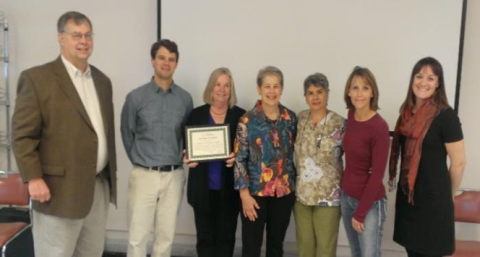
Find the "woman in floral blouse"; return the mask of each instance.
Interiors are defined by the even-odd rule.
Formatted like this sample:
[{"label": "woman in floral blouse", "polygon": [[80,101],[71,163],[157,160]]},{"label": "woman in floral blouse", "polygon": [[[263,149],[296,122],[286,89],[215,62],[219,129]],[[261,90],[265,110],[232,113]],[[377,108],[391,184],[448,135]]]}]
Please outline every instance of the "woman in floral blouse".
[{"label": "woman in floral blouse", "polygon": [[327,77],[319,72],[307,77],[304,82],[304,95],[310,110],[305,110],[299,113],[298,122],[298,132],[295,147],[296,168],[298,173],[296,180],[296,201],[294,207],[294,214],[296,225],[297,246],[300,257],[335,257],[339,229],[340,213],[340,182],[343,169],[343,150],[341,145],[345,129],[345,119],[334,112],[327,109],[329,90],[329,83]]},{"label": "woman in floral blouse", "polygon": [[277,68],[268,66],[259,71],[257,78],[257,89],[261,99],[256,104],[253,109],[241,117],[238,125],[235,146],[236,159],[234,171],[235,183],[235,189],[239,190],[242,203],[242,257],[260,257],[263,238],[263,232],[266,224],[266,257],[283,257],[283,243],[290,219],[291,213],[295,199],[294,192],[295,170],[293,162],[293,149],[296,133],[297,120],[294,112],[279,104],[283,89],[283,73]]}]

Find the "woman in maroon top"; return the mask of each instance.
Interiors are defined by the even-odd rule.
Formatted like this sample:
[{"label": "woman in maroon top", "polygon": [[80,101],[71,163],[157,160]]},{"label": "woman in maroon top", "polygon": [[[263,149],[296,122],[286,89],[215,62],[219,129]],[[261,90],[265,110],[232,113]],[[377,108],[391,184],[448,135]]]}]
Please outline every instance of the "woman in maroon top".
[{"label": "woman in maroon top", "polygon": [[343,142],[346,164],[341,185],[342,190],[341,197],[341,205],[342,217],[353,257],[377,257],[381,256],[380,248],[384,223],[386,218],[386,207],[385,188],[382,182],[384,175],[388,157],[389,143],[389,132],[388,125],[381,116],[377,113],[379,94],[376,81],[373,75],[367,68],[355,67],[347,81],[344,96],[345,101],[349,110],[346,130]]}]

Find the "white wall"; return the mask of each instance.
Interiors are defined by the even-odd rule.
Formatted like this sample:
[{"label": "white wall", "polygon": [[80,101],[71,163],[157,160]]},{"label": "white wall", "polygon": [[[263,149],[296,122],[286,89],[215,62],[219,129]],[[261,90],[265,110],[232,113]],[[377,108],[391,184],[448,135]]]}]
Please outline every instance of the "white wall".
[{"label": "white wall", "polygon": [[[79,1],[52,0],[48,1],[34,0],[0,0],[0,10],[4,11],[10,23],[11,77],[10,83],[15,91],[18,75],[24,69],[50,61],[58,56],[59,48],[56,39],[56,21],[61,14],[69,10],[76,10],[84,13],[92,19],[95,35],[95,49],[90,62],[103,71],[112,79],[114,86],[114,100],[116,115],[115,119],[116,131],[119,132],[119,115],[126,93],[150,79],[152,72],[149,62],[149,48],[156,38],[156,1],[129,1],[107,0],[99,1],[89,0]],[[480,137],[476,129],[480,126],[479,114],[480,110],[480,91],[476,75],[480,66],[480,28],[480,1],[471,0],[468,7],[466,39],[464,58],[460,113],[467,145],[468,162],[463,187],[480,188],[480,175],[476,170],[480,165]],[[119,203],[117,209],[111,208],[109,220],[107,241],[108,247],[125,251],[127,238],[126,215],[127,184],[131,166],[126,156],[118,132],[117,139]],[[180,213],[176,240],[176,244],[193,246],[195,242],[195,231],[192,210],[184,201]],[[390,206],[383,244],[384,249],[401,250],[392,240],[393,226],[393,205]],[[459,237],[473,236],[480,241],[480,227],[461,226],[457,233]],[[287,249],[294,250],[294,225],[289,228],[286,245]],[[183,70],[188,70],[187,61],[181,57],[177,72],[181,74]],[[346,239],[342,228],[340,246],[346,246]],[[197,93],[201,92],[206,81],[199,81]],[[392,204],[395,195],[389,194],[389,199]],[[176,18],[181,19],[183,14],[179,13]],[[202,104],[196,100],[195,106]],[[178,46],[182,53],[182,45]],[[12,98],[16,97],[13,91]],[[449,99],[452,104],[454,99]],[[204,74],[205,80],[208,74]],[[194,94],[194,99],[198,99]]]},{"label": "white wall", "polygon": [[8,124],[5,122],[7,115],[7,108],[4,104],[5,101],[7,101],[7,95],[6,93],[7,87],[4,81],[5,81],[4,70],[7,66],[4,61],[5,56],[4,43],[7,38],[3,33],[4,29],[4,16],[0,9],[0,71],[0,171],[8,169],[7,154],[7,149],[4,147],[7,142],[7,128]]},{"label": "white wall", "polygon": [[[460,100],[459,115],[461,120],[466,146],[467,160],[467,164],[462,185],[462,188],[467,188],[480,189],[480,135],[479,131],[480,125],[480,103],[479,99],[480,95],[479,79],[480,59],[480,1],[470,0],[468,2],[465,38],[463,67]],[[473,238],[480,241],[480,225],[473,226],[466,224],[457,224],[457,237],[464,239]]]}]

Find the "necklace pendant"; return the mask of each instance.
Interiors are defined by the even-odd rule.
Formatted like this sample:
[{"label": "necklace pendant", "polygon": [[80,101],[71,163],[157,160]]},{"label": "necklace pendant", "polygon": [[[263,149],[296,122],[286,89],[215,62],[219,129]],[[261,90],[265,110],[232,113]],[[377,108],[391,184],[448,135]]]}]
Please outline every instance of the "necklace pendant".
[{"label": "necklace pendant", "polygon": [[319,135],[317,139],[317,148],[321,148],[322,136],[323,135]]}]

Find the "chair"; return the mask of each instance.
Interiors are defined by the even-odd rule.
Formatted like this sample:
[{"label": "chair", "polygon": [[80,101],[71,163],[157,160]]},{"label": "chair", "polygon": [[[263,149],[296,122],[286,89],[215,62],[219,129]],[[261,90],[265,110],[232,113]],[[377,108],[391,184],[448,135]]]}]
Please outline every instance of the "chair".
[{"label": "chair", "polygon": [[[7,173],[0,170],[0,205],[15,205],[22,206],[29,205],[29,198],[27,185],[23,183],[21,178],[18,173]],[[2,248],[2,252],[1,256],[6,257],[7,246],[16,238],[20,235],[31,226],[31,223],[19,222],[11,222],[7,223],[3,222],[0,225],[0,247]]]},{"label": "chair", "polygon": [[[455,221],[459,222],[480,224],[480,191],[474,190],[464,189],[460,194],[455,196]],[[456,240],[456,250],[452,257],[480,257],[480,241]]]}]

